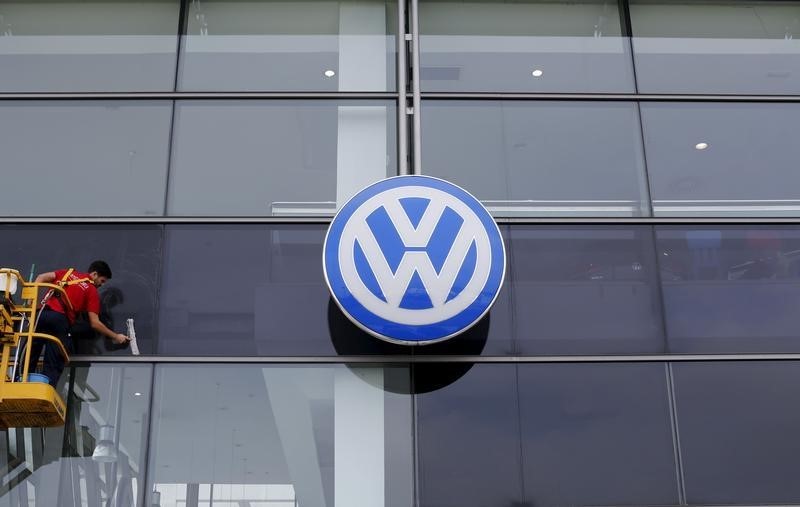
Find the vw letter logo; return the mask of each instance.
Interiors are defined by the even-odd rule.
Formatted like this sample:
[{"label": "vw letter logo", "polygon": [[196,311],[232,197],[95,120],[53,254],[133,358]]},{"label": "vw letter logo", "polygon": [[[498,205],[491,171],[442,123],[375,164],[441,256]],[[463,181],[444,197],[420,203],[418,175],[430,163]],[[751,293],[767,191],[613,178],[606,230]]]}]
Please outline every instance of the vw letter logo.
[{"label": "vw letter logo", "polygon": [[360,191],[342,207],[330,224],[323,249],[323,265],[326,281],[337,304],[354,323],[372,335],[391,342],[405,344],[425,344],[447,339],[471,327],[487,313],[497,296],[503,281],[505,270],[505,250],[498,227],[485,208],[468,192],[446,181],[426,176],[401,176],[383,180]]}]

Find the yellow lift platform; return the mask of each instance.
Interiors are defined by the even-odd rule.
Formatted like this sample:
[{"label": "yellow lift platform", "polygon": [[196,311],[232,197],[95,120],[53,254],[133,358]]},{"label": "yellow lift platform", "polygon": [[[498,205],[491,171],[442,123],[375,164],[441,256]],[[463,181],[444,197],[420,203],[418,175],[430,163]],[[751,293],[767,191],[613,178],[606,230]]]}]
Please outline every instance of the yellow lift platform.
[{"label": "yellow lift platform", "polygon": [[[0,361],[0,430],[15,427],[52,427],[64,425],[66,409],[64,402],[54,388],[47,383],[29,380],[29,368],[31,349],[34,340],[46,340],[54,342],[65,359],[65,364],[69,362],[69,355],[60,340],[53,336],[34,332],[39,310],[39,289],[60,291],[64,296],[61,301],[69,301],[61,286],[54,284],[25,282],[18,271],[6,268],[0,268],[0,346],[2,346],[2,357]],[[13,298],[20,288],[19,304]],[[16,364],[11,356],[12,350],[16,350]],[[17,372],[16,376],[11,372],[12,368]]]}]

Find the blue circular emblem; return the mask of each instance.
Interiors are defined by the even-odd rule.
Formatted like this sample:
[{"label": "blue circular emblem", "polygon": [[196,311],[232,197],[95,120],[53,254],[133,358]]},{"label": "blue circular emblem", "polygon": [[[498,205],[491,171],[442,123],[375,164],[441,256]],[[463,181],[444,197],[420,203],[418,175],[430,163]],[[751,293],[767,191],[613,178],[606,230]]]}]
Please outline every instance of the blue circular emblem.
[{"label": "blue circular emblem", "polygon": [[505,251],[503,241],[496,223],[480,202],[466,191],[446,181],[426,176],[400,176],[383,180],[361,190],[340,209],[330,224],[323,249],[323,265],[326,281],[334,299],[346,316],[362,329],[379,338],[395,343],[416,345],[441,341],[452,337],[471,327],[487,313],[498,295],[505,273]]}]

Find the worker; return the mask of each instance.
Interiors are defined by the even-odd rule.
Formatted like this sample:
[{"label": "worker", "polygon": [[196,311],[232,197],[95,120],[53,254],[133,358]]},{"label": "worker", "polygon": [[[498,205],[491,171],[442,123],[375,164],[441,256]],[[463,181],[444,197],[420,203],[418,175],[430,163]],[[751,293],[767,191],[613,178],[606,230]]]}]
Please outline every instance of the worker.
[{"label": "worker", "polygon": [[[36,332],[54,336],[61,341],[68,353],[72,353],[73,347],[69,329],[75,322],[77,313],[86,312],[92,329],[110,338],[114,343],[121,344],[130,341],[126,335],[114,332],[101,322],[99,318],[101,307],[98,289],[112,277],[111,269],[105,261],[98,260],[91,263],[86,273],[63,269],[39,274],[34,281],[40,283],[63,284],[65,293],[71,304],[65,304],[62,300],[64,295],[56,291],[51,291],[45,296],[36,327]],[[41,339],[34,339],[30,355],[29,371],[34,371],[39,355],[44,347],[44,365],[42,373],[47,376],[51,385],[55,387],[64,368],[65,362],[56,345]]]}]

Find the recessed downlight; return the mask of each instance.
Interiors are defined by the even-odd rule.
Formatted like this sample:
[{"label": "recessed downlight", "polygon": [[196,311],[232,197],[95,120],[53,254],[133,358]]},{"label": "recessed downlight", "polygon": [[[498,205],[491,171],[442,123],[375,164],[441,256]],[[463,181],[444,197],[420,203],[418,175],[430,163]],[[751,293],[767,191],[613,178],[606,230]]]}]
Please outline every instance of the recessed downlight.
[{"label": "recessed downlight", "polygon": [[331,78],[335,76],[336,74],[336,72],[334,70],[330,69],[324,71],[324,76],[328,78]]},{"label": "recessed downlight", "polygon": [[709,144],[705,142],[700,142],[695,145],[695,149],[698,150],[706,150],[709,146]]},{"label": "recessed downlight", "polygon": [[540,69],[534,69],[531,74],[534,77],[538,77],[536,78],[543,76],[543,71]]}]

